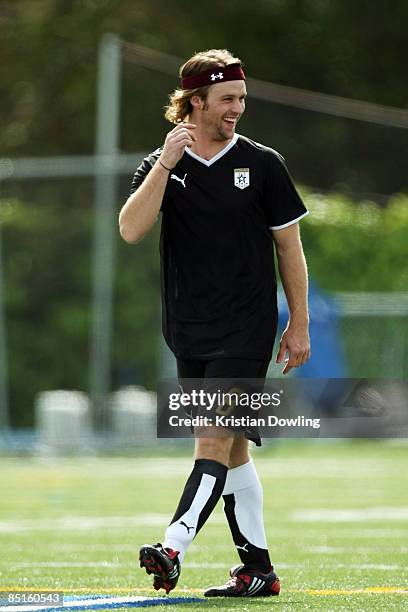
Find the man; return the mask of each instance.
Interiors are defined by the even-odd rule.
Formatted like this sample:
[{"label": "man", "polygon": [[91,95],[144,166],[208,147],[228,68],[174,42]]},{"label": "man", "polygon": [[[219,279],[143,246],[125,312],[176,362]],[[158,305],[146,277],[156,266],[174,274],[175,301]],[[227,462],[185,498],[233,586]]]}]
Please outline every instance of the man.
[{"label": "man", "polygon": [[[179,380],[200,379],[204,384],[214,379],[255,379],[264,381],[272,354],[277,322],[274,244],[277,252],[280,273],[291,316],[280,342],[277,363],[285,362],[283,374],[306,362],[310,355],[307,298],[307,272],[299,234],[298,222],[307,212],[288,174],[282,157],[276,151],[237,134],[234,129],[245,109],[246,87],[241,61],[225,50],[211,50],[196,54],[180,68],[181,87],[171,94],[165,117],[176,125],[167,135],[164,145],[146,158],[135,173],[130,195],[120,214],[120,233],[127,242],[134,243],[142,238],[162,213],[161,244],[163,319],[163,335],[176,356]],[[262,488],[248,450],[248,438],[260,445],[259,435],[253,430],[229,431],[205,427],[196,432],[194,468],[187,481],[175,514],[166,532],[163,544],[145,545],[140,548],[140,565],[154,575],[153,587],[170,592],[177,583],[186,550],[211,513],[220,497],[224,497],[226,516],[242,564],[230,570],[230,579],[223,586],[207,589],[205,596],[266,596],[279,594],[280,584],[270,560],[263,525]]]}]

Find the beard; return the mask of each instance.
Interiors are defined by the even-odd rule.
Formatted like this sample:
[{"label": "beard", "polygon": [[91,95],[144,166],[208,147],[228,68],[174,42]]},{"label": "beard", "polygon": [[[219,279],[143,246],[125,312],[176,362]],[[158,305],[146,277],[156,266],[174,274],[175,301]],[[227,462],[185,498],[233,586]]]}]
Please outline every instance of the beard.
[{"label": "beard", "polygon": [[[216,141],[221,142],[229,140],[232,138],[235,132],[236,123],[231,133],[223,126],[223,122],[224,116],[211,118],[208,114],[205,120],[205,126],[212,138]],[[204,111],[210,112],[209,104],[206,101],[203,108]]]},{"label": "beard", "polygon": [[214,139],[218,141],[223,141],[228,140],[231,138],[231,134],[227,134],[223,129],[221,125],[220,127],[218,127],[216,131],[217,137]]}]

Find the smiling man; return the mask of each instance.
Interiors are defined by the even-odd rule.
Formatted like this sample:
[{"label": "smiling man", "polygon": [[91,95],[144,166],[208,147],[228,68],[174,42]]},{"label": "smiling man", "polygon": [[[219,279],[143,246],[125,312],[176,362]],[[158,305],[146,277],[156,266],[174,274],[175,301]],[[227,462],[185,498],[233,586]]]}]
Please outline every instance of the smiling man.
[{"label": "smiling man", "polygon": [[[165,117],[176,126],[167,135],[164,145],[145,158],[135,173],[129,197],[120,214],[120,233],[127,242],[134,243],[142,238],[162,213],[161,242],[163,333],[176,358],[179,378],[184,386],[192,379],[199,379],[203,387],[218,379],[240,380],[255,379],[263,385],[271,358],[277,327],[277,308],[274,245],[277,253],[280,273],[289,307],[290,318],[280,341],[277,362],[284,362],[284,374],[306,362],[310,355],[307,296],[307,272],[297,223],[307,212],[286,169],[282,156],[272,149],[236,133],[235,128],[245,109],[246,83],[241,61],[226,50],[215,49],[195,54],[180,69],[181,86],[171,96]],[[263,523],[262,488],[248,449],[248,440],[261,444],[258,431],[244,426],[240,429],[204,428],[196,433],[194,465],[162,544],[141,546],[140,565],[154,575],[153,587],[170,592],[178,582],[183,559],[189,545],[210,515],[222,494],[225,513],[241,563],[230,571],[230,578],[223,586],[208,588],[205,596],[267,596],[280,594],[280,583],[270,560]]]}]

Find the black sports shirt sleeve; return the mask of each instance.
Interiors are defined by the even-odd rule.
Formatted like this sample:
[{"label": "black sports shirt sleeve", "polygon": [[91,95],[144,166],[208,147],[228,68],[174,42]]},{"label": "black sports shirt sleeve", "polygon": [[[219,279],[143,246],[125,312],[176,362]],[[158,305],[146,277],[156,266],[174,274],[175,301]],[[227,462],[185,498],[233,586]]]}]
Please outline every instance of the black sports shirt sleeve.
[{"label": "black sports shirt sleeve", "polygon": [[283,157],[278,153],[269,149],[266,153],[267,157],[266,162],[266,179],[264,196],[267,220],[269,228],[274,230],[286,227],[298,221],[309,213],[308,212],[302,201],[300,196],[297,191],[286,167]]},{"label": "black sports shirt sleeve", "polygon": [[130,195],[132,195],[143,182],[146,177],[150,171],[154,166],[161,152],[161,147],[143,159],[142,163],[139,166],[134,174],[130,190]]}]

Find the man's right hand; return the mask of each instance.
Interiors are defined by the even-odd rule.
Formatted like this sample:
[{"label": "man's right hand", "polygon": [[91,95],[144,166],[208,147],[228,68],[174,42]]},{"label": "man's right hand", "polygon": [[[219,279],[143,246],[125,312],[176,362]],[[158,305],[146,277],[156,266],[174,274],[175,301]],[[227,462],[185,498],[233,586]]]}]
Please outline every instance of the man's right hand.
[{"label": "man's right hand", "polygon": [[194,135],[193,131],[196,127],[196,124],[186,123],[180,123],[172,130],[167,134],[162,152],[160,156],[160,159],[165,166],[170,169],[174,168],[183,155],[185,146],[191,147],[196,138]]}]

